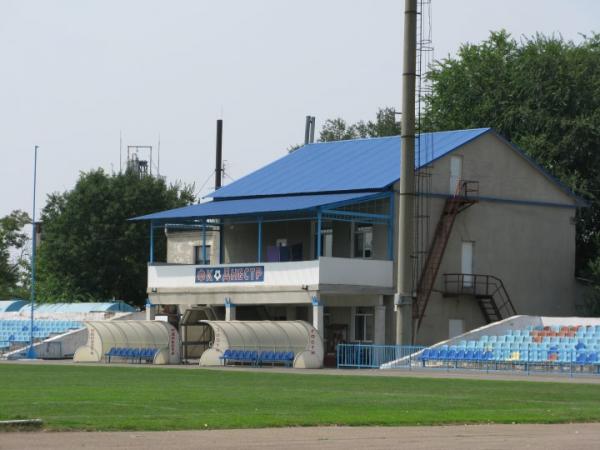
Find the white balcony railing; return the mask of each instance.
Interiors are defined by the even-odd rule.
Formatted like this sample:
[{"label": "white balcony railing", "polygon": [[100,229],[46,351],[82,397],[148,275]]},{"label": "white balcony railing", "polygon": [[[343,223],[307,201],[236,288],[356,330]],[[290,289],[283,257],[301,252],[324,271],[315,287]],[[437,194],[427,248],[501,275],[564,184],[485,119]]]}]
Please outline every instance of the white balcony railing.
[{"label": "white balcony railing", "polygon": [[212,265],[208,266],[200,265],[162,264],[148,266],[148,288],[177,288],[210,289],[232,286],[298,286],[343,285],[389,288],[393,287],[393,261],[322,257],[318,260],[270,263],[255,263]]}]

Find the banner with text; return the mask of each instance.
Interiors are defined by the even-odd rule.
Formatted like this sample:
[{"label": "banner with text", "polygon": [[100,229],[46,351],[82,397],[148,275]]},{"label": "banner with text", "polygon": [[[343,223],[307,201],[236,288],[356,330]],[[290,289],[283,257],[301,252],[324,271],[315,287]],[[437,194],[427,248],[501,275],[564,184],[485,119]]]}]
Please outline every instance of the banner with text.
[{"label": "banner with text", "polygon": [[264,282],[264,266],[238,266],[236,267],[208,267],[196,268],[195,283],[220,283],[243,282]]}]

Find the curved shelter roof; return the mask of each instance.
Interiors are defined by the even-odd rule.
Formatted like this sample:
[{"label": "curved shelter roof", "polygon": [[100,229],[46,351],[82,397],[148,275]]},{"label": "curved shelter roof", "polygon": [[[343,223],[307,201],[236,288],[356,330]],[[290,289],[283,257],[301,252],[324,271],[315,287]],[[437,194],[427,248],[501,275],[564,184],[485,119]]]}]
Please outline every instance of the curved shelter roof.
[{"label": "curved shelter roof", "polygon": [[234,350],[294,352],[294,368],[322,368],[324,352],[322,340],[317,330],[311,325],[304,321],[201,321],[212,329],[214,337],[212,347],[203,353],[200,360],[200,366],[214,366],[223,364],[222,356],[226,349]]},{"label": "curved shelter roof", "polygon": [[153,364],[176,364],[180,362],[179,337],[177,330],[167,322],[157,321],[115,320],[110,321],[86,321],[85,324],[88,329],[88,340],[86,345],[77,349],[74,355],[74,362],[100,362],[111,348],[154,349],[158,350],[154,358]]},{"label": "curved shelter roof", "polygon": [[0,300],[0,312],[18,312],[24,305],[28,305],[29,303],[24,300],[13,299],[9,300]]}]

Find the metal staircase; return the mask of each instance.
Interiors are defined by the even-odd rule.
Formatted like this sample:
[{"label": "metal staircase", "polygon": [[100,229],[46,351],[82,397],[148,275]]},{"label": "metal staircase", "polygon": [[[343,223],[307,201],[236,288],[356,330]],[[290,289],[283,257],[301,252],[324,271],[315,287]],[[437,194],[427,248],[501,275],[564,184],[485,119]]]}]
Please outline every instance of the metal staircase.
[{"label": "metal staircase", "polygon": [[501,279],[492,275],[474,274],[444,274],[444,290],[443,295],[446,297],[455,297],[459,295],[467,295],[472,296],[477,300],[485,320],[489,323],[507,318],[517,314],[516,310],[504,285]]},{"label": "metal staircase", "polygon": [[428,254],[417,284],[416,300],[413,304],[414,336],[418,332],[424,316],[427,306],[455,220],[458,214],[478,201],[479,185],[477,181],[459,180],[454,195],[448,198],[445,203],[441,216],[438,222]]}]

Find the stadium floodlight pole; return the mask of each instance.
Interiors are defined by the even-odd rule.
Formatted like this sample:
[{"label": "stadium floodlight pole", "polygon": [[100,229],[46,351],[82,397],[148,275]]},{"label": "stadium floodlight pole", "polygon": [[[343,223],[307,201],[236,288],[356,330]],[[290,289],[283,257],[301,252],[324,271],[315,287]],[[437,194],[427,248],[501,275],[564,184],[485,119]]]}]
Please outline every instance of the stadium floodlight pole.
[{"label": "stadium floodlight pole", "polygon": [[404,35],[402,87],[401,144],[401,164],[398,218],[398,257],[397,290],[394,301],[396,316],[396,345],[410,345],[412,341],[412,311],[413,307],[412,266],[413,242],[413,224],[415,185],[414,181],[415,159],[415,97],[416,75],[416,35],[417,13],[417,0],[405,0]]},{"label": "stadium floodlight pole", "polygon": [[34,347],[34,338],[33,334],[34,322],[35,287],[35,281],[36,243],[36,219],[35,221],[36,213],[36,189],[37,167],[37,156],[38,148],[37,144],[34,148],[34,163],[33,186],[33,198],[32,221],[32,240],[31,263],[31,282],[30,315],[30,345],[27,354],[27,359],[36,359],[37,356]]}]

